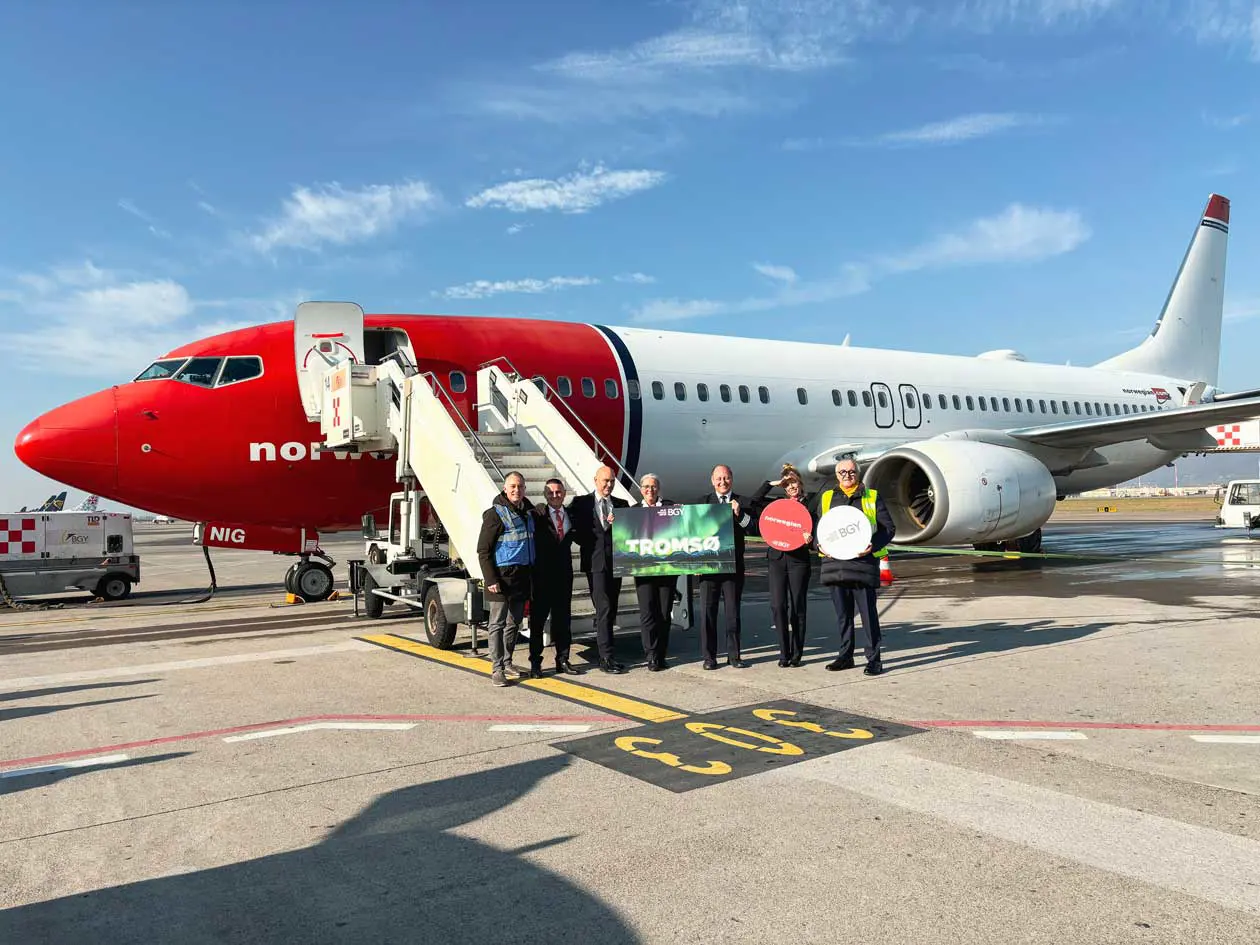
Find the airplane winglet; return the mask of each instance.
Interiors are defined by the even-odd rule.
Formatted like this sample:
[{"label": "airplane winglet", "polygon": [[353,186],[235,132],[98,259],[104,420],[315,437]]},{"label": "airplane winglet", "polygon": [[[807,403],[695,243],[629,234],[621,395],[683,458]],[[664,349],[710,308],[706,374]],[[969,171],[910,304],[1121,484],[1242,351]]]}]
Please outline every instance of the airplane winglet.
[{"label": "airplane winglet", "polygon": [[1204,219],[1212,219],[1225,224],[1229,224],[1229,213],[1230,203],[1228,198],[1217,194],[1212,194],[1204,214]]}]

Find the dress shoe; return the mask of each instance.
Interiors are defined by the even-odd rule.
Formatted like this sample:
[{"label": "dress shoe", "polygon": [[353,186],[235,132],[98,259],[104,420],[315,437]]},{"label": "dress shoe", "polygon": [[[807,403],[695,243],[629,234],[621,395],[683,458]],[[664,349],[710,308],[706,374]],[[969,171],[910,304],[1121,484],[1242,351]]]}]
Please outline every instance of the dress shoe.
[{"label": "dress shoe", "polygon": [[852,657],[843,659],[837,659],[827,665],[826,668],[829,671],[838,671],[852,668],[856,665]]},{"label": "dress shoe", "polygon": [[667,669],[671,666],[666,659],[662,658],[657,661],[658,669],[663,670]]},{"label": "dress shoe", "polygon": [[882,674],[883,670],[881,661],[868,662],[864,668],[864,674],[870,676],[874,676]]},{"label": "dress shoe", "polygon": [[750,666],[750,664],[737,657],[737,658],[728,660],[728,665],[734,668],[746,668]]},{"label": "dress shoe", "polygon": [[582,675],[582,670],[576,668],[567,660],[556,662],[556,673],[570,675]]},{"label": "dress shoe", "polygon": [[720,667],[717,662],[713,660],[706,660],[703,664],[703,670],[716,670]]},{"label": "dress shoe", "polygon": [[785,668],[791,666],[790,661],[781,659],[778,662],[778,667]]},{"label": "dress shoe", "polygon": [[603,672],[613,674],[621,674],[625,672],[625,667],[613,661],[601,661],[599,667]]},{"label": "dress shoe", "polygon": [[789,661],[789,665],[793,667],[801,667],[802,663],[801,657],[795,657]]},{"label": "dress shoe", "polygon": [[660,671],[663,667],[658,663],[653,661],[648,663],[647,666],[648,670],[652,672],[656,672]]},{"label": "dress shoe", "polygon": [[543,678],[543,674],[541,664],[532,664],[529,673],[529,678],[534,679],[539,679]]}]

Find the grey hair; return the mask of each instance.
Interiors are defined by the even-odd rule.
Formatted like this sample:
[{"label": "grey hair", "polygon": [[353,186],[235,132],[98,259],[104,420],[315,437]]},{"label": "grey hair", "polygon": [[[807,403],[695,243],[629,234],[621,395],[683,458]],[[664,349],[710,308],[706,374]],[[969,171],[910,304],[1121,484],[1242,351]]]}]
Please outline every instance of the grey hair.
[{"label": "grey hair", "polygon": [[659,489],[660,485],[660,477],[654,473],[646,473],[640,478],[639,483],[640,488],[644,487],[649,479],[655,481]]},{"label": "grey hair", "polygon": [[520,479],[523,487],[525,483],[525,478],[521,472],[514,470],[506,474],[503,481],[505,486],[513,477]]}]

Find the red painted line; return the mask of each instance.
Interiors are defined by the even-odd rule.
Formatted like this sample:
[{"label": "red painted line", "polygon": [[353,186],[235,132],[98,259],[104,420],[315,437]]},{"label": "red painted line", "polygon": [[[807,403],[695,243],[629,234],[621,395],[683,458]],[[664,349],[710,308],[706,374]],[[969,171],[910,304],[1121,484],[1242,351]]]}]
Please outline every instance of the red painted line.
[{"label": "red painted line", "polygon": [[1213,724],[1155,723],[1083,722],[1076,721],[1068,722],[992,720],[920,720],[907,722],[906,724],[928,727],[955,728],[1018,728],[1063,730],[1078,729],[1165,731],[1226,732],[1260,732],[1260,724]]},{"label": "red painted line", "polygon": [[563,716],[541,715],[351,715],[327,714],[293,718],[183,734],[24,758],[0,761],[0,768],[17,767],[125,750],[150,747],[182,741],[214,737],[320,721],[376,721],[541,723],[626,722],[624,718],[607,715]]}]

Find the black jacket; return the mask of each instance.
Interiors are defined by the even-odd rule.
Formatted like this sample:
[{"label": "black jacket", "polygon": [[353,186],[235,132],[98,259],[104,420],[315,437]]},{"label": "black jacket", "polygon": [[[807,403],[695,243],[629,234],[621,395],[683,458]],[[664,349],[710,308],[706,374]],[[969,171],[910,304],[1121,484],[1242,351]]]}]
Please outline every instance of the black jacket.
[{"label": "black jacket", "polygon": [[[818,519],[817,511],[812,507],[812,498],[804,494],[801,501],[811,516],[810,542],[796,549],[784,552],[767,545],[767,560],[775,560],[786,558],[810,564],[817,556],[816,536]],[[759,519],[763,511],[775,500],[768,495],[772,487],[769,481],[765,481],[753,495],[751,501],[753,506],[752,513],[755,519]]]},{"label": "black jacket", "polygon": [[494,506],[504,506],[523,518],[531,514],[533,506],[526,498],[519,510],[513,507],[502,491],[495,499],[492,507],[484,511],[477,547],[478,558],[486,587],[496,584],[500,585],[500,594],[486,593],[487,598],[493,600],[514,599],[529,596],[531,591],[531,567],[527,565],[521,566],[509,566],[499,569],[495,562],[495,547],[504,530],[503,523]]},{"label": "black jacket", "polygon": [[[876,496],[876,521],[871,540],[871,552],[856,559],[846,560],[823,558],[820,579],[821,584],[873,588],[879,586],[879,565],[874,553],[882,549],[892,541],[895,534],[895,524],[882,497]],[[863,483],[851,498],[838,488],[834,488],[830,508],[842,505],[854,506],[861,512],[861,500],[867,488]],[[810,509],[816,520],[821,518],[822,498],[828,490],[822,490],[811,501]]]},{"label": "black jacket", "polygon": [[[740,517],[734,521],[734,536],[736,567],[735,574],[743,575],[745,571],[745,534],[756,534],[756,520],[751,502],[742,495],[732,492],[729,494],[731,502],[738,502],[740,506]],[[717,504],[721,501],[712,490],[696,500],[696,504]],[[700,581],[719,580],[730,576],[729,572],[722,574],[703,574],[697,576]],[[747,525],[740,524],[746,520]]]},{"label": "black jacket", "polygon": [[[585,493],[574,498],[568,508],[574,534],[574,540],[580,550],[580,567],[583,572],[601,571],[611,573],[613,566],[613,543],[611,526],[607,529],[597,528],[594,520],[595,498],[593,493]],[[629,503],[613,494],[608,498],[614,510],[628,507]]]},{"label": "black jacket", "polygon": [[575,541],[572,511],[566,507],[565,511],[569,520],[569,527],[562,540],[557,538],[550,506],[543,502],[535,505],[531,512],[535,520],[535,580],[544,580],[551,576],[571,578],[573,573],[572,562],[572,550]]}]

